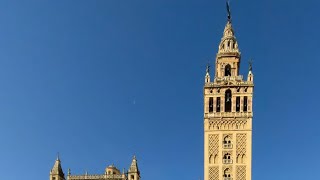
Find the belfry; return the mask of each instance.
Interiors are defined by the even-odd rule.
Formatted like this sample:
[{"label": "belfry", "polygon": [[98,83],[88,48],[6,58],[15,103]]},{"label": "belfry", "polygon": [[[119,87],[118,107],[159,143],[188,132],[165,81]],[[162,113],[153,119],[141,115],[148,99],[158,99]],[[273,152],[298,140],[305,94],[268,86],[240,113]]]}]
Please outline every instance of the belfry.
[{"label": "belfry", "polygon": [[229,3],[227,3],[228,18],[218,50],[215,62],[215,72],[213,80],[211,80],[209,66],[207,68],[205,77],[204,94],[204,180],[251,180],[252,141],[252,121],[253,115],[252,108],[253,90],[254,86],[253,79],[252,65],[251,62],[246,81],[241,74],[239,74],[241,55],[232,24]]}]

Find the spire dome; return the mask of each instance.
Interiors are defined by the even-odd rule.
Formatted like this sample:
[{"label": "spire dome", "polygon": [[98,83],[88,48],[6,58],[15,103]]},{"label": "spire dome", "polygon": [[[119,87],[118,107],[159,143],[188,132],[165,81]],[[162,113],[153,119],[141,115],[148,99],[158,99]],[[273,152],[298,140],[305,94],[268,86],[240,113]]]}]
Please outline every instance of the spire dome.
[{"label": "spire dome", "polygon": [[227,1],[226,4],[228,16],[227,21],[223,34],[223,36],[220,43],[218,52],[218,56],[228,56],[230,55],[240,57],[240,54],[237,41],[235,35],[233,28],[232,29],[231,13],[229,1]]},{"label": "spire dome", "polygon": [[240,55],[240,52],[238,47],[238,43],[236,39],[234,31],[232,25],[231,21],[228,20],[223,33],[223,36],[220,43],[219,47],[218,54],[223,55],[223,54]]}]

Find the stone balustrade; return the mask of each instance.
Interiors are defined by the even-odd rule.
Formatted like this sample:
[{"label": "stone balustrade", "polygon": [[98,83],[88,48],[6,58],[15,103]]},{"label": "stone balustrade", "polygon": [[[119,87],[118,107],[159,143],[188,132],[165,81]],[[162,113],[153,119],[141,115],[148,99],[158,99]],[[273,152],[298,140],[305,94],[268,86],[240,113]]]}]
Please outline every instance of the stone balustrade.
[{"label": "stone balustrade", "polygon": [[251,112],[214,112],[210,113],[205,113],[205,118],[220,117],[246,117],[244,118],[252,117],[253,115],[253,113]]},{"label": "stone balustrade", "polygon": [[68,175],[68,180],[80,180],[84,179],[91,180],[106,180],[110,179],[115,180],[124,180],[125,178],[125,176],[121,174],[105,174],[103,175]]}]

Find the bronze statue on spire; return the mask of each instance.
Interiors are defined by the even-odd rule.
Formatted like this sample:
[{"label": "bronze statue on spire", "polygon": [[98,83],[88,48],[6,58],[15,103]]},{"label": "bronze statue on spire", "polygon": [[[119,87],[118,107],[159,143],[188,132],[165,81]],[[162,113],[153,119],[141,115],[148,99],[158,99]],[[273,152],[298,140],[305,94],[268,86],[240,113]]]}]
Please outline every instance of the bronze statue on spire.
[{"label": "bronze statue on spire", "polygon": [[253,62],[252,57],[249,61],[249,71],[252,71],[253,68],[252,67]]},{"label": "bronze statue on spire", "polygon": [[209,73],[210,71],[210,64],[208,63],[206,67],[206,73]]},{"label": "bronze statue on spire", "polygon": [[227,0],[226,2],[228,17],[228,21],[231,22],[231,15],[230,4],[229,0]]}]

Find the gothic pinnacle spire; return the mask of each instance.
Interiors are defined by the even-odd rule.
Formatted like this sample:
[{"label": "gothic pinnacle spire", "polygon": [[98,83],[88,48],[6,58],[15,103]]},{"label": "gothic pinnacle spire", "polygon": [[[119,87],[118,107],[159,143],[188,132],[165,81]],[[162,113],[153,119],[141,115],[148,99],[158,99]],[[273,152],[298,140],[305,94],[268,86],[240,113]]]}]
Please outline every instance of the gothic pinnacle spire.
[{"label": "gothic pinnacle spire", "polygon": [[63,180],[64,178],[64,173],[61,166],[61,162],[59,156],[58,156],[53,167],[50,172],[50,175],[53,176],[57,176],[62,178]]},{"label": "gothic pinnacle spire", "polygon": [[135,172],[139,173],[139,169],[138,168],[136,156],[134,154],[132,162],[129,169],[129,172]]}]

